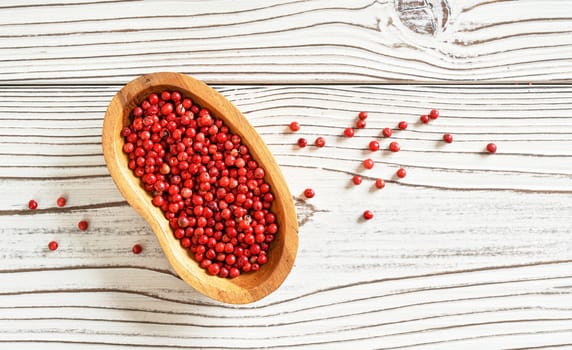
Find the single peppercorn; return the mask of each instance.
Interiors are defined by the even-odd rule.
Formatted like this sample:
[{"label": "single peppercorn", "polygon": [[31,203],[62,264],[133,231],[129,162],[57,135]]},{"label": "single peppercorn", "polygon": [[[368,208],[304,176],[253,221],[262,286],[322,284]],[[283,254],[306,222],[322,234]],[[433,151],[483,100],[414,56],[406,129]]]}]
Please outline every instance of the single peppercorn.
[{"label": "single peppercorn", "polygon": [[380,179],[376,179],[375,186],[379,189],[381,189],[385,187],[385,181],[383,179],[379,178]]},{"label": "single peppercorn", "polygon": [[434,109],[430,111],[429,115],[430,119],[436,120],[439,116],[439,111],[435,109]]},{"label": "single peppercorn", "polygon": [[306,198],[313,198],[315,195],[315,191],[313,189],[309,188],[308,188],[306,189],[305,189],[303,193]]},{"label": "single peppercorn", "polygon": [[307,140],[304,138],[299,138],[297,141],[297,145],[301,148],[303,148],[307,146]]},{"label": "single peppercorn", "polygon": [[143,249],[141,245],[137,244],[134,244],[132,248],[132,252],[135,254],[139,254],[141,253]]},{"label": "single peppercorn", "polygon": [[38,205],[37,201],[36,201],[32,199],[28,203],[28,208],[32,210],[33,210],[37,209]]},{"label": "single peppercorn", "polygon": [[356,128],[361,129],[365,128],[366,126],[366,121],[361,119],[356,122]]},{"label": "single peppercorn", "polygon": [[424,124],[425,124],[429,123],[430,119],[428,115],[424,115],[420,116],[420,121]]},{"label": "single peppercorn", "polygon": [[350,138],[354,136],[355,132],[353,128],[352,128],[349,127],[344,130],[344,136]]},{"label": "single peppercorn", "polygon": [[370,210],[365,210],[363,213],[363,218],[366,220],[370,220],[374,217],[374,213]]},{"label": "single peppercorn", "polygon": [[360,185],[362,182],[362,177],[358,175],[354,175],[352,178],[353,183],[356,185]]},{"label": "single peppercorn", "polygon": [[452,143],[453,141],[453,136],[451,134],[447,133],[443,135],[443,141],[447,143]]},{"label": "single peppercorn", "polygon": [[364,120],[367,119],[368,115],[368,113],[364,111],[360,111],[362,112],[359,112],[358,117],[360,120]]},{"label": "single peppercorn", "polygon": [[315,142],[315,146],[320,147],[320,148],[325,146],[326,142],[326,141],[323,137],[320,137],[316,138]]},{"label": "single peppercorn", "polygon": [[64,207],[66,205],[67,201],[65,197],[59,197],[56,201],[57,206],[62,207]]},{"label": "single peppercorn", "polygon": [[364,168],[368,169],[372,169],[374,165],[374,161],[372,159],[368,158],[363,161],[363,164]]},{"label": "single peppercorn", "polygon": [[81,231],[85,231],[87,230],[89,225],[87,221],[83,220],[78,222],[78,227]]},{"label": "single peppercorn", "polygon": [[53,251],[57,250],[59,245],[58,244],[56,241],[52,241],[48,243],[48,249],[52,251]]},{"label": "single peppercorn", "polygon": [[487,144],[486,148],[489,153],[496,153],[497,149],[497,148],[496,144],[492,143],[488,143],[490,144]]},{"label": "single peppercorn", "polygon": [[399,168],[396,172],[397,177],[402,178],[404,178],[406,175],[406,170],[403,168]]},{"label": "single peppercorn", "polygon": [[386,138],[388,138],[392,136],[392,130],[389,128],[384,128],[382,131],[383,136]]},{"label": "single peppercorn", "polygon": [[408,126],[408,123],[405,121],[400,121],[398,124],[398,128],[401,130],[406,130]]},{"label": "single peppercorn", "polygon": [[300,129],[300,124],[298,122],[294,121],[289,124],[289,126],[290,130],[294,132],[299,131]]},{"label": "single peppercorn", "polygon": [[373,140],[371,140],[368,146],[370,150],[370,151],[374,152],[379,150],[380,149],[380,145],[378,141]]},{"label": "single peppercorn", "polygon": [[389,150],[392,152],[399,152],[400,150],[400,146],[398,142],[391,142],[389,146]]}]

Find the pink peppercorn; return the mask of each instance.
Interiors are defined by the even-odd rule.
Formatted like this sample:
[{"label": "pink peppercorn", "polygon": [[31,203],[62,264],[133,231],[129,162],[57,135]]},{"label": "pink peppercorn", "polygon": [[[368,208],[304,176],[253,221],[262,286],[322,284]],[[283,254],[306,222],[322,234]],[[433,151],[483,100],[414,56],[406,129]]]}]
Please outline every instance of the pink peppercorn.
[{"label": "pink peppercorn", "polygon": [[309,188],[308,188],[306,189],[305,189],[303,193],[306,198],[313,198],[315,195],[315,191],[313,189]]},{"label": "pink peppercorn", "polygon": [[28,208],[32,210],[33,210],[37,209],[38,205],[37,201],[36,201],[32,199],[28,203]]},{"label": "pink peppercorn", "polygon": [[291,131],[295,132],[300,130],[300,124],[298,122],[294,121],[290,123],[289,127]]},{"label": "pink peppercorn", "polygon": [[318,137],[317,139],[316,137],[315,144],[316,146],[322,148],[320,147],[324,147],[326,143],[326,140],[322,137]]}]

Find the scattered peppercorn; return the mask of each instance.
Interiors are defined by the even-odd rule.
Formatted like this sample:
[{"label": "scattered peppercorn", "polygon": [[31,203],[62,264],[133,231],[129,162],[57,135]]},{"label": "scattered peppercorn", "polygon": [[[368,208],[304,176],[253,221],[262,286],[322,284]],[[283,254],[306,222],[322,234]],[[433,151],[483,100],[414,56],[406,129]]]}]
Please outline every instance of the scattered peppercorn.
[{"label": "scattered peppercorn", "polygon": [[380,149],[380,145],[378,141],[372,140],[369,144],[369,149],[373,152],[378,151]]},{"label": "scattered peppercorn", "polygon": [[37,209],[38,205],[37,201],[36,201],[32,199],[28,203],[28,208],[32,210],[33,210]]},{"label": "scattered peppercorn", "polygon": [[367,119],[368,115],[368,113],[364,111],[360,111],[362,112],[359,112],[358,117],[360,120],[364,120]]},{"label": "scattered peppercorn", "polygon": [[307,146],[307,140],[304,138],[299,138],[297,141],[297,145],[301,148],[303,148]]},{"label": "scattered peppercorn", "polygon": [[137,244],[134,244],[132,248],[132,252],[135,254],[139,254],[141,253],[143,249],[141,245]]},{"label": "scattered peppercorn", "polygon": [[400,150],[400,146],[398,142],[391,142],[389,146],[389,150],[392,152],[399,152]]},{"label": "scattered peppercorn", "polygon": [[349,138],[353,137],[355,133],[354,129],[349,127],[344,130],[344,136],[348,137]]},{"label": "scattered peppercorn", "polygon": [[49,250],[53,251],[57,250],[59,245],[58,244],[56,241],[52,241],[48,243],[48,246]]},{"label": "scattered peppercorn", "polygon": [[396,173],[396,175],[400,178],[404,178],[406,175],[406,170],[403,168],[399,168]]},{"label": "scattered peppercorn", "polygon": [[380,179],[376,179],[375,186],[379,189],[381,189],[385,187],[385,181],[383,179],[379,178]]},{"label": "scattered peppercorn", "polygon": [[374,166],[374,161],[372,159],[368,158],[363,161],[363,164],[364,168],[368,169],[372,169]]},{"label": "scattered peppercorn", "polygon": [[443,135],[443,141],[447,143],[452,143],[453,141],[453,136],[451,134],[447,133]]},{"label": "scattered peppercorn", "polygon": [[315,146],[320,147],[320,148],[325,146],[326,142],[326,141],[323,137],[320,137],[316,138],[315,142]]},{"label": "scattered peppercorn", "polygon": [[66,205],[67,201],[65,197],[59,197],[56,201],[57,206],[62,207],[64,207]]},{"label": "scattered peppercorn", "polygon": [[423,115],[420,117],[420,121],[425,124],[429,123],[430,119],[428,115]]},{"label": "scattered peppercorn", "polygon": [[490,144],[487,144],[486,148],[489,153],[496,153],[497,149],[497,148],[496,144],[492,143],[488,143]]},{"label": "scattered peppercorn", "polygon": [[408,123],[405,121],[400,121],[398,124],[398,128],[401,130],[406,130],[408,126]]},{"label": "scattered peppercorn", "polygon": [[392,136],[392,130],[389,128],[384,128],[382,131],[383,136],[386,138],[388,138]]},{"label": "scattered peppercorn", "polygon": [[356,122],[356,128],[361,129],[365,128],[366,126],[366,121],[362,119],[361,119]]},{"label": "scattered peppercorn", "polygon": [[290,123],[289,127],[291,131],[295,132],[300,130],[300,124],[298,122],[294,121]]},{"label": "scattered peppercorn", "polygon": [[434,109],[430,111],[429,115],[430,119],[436,120],[439,116],[439,111],[435,109]]},{"label": "scattered peppercorn", "polygon": [[360,185],[362,182],[362,177],[358,175],[354,175],[352,179],[353,183],[356,185]]},{"label": "scattered peppercorn", "polygon": [[78,227],[81,231],[85,231],[87,230],[89,225],[87,221],[83,220],[78,223]]},{"label": "scattered peppercorn", "polygon": [[315,191],[313,189],[309,188],[308,188],[306,189],[305,189],[303,193],[306,198],[313,198],[315,195]]},{"label": "scattered peppercorn", "polygon": [[363,213],[363,218],[366,220],[370,220],[374,217],[374,213],[370,210],[365,210]]}]

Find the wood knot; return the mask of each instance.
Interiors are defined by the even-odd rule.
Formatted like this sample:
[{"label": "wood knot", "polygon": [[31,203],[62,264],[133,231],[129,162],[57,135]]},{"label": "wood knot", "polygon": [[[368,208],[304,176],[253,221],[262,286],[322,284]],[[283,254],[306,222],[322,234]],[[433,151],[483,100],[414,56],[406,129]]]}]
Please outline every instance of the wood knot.
[{"label": "wood knot", "polygon": [[444,31],[447,25],[451,12],[450,6],[447,0],[395,0],[394,4],[400,20],[407,28],[416,33],[425,35],[429,34],[434,36],[439,33]]}]

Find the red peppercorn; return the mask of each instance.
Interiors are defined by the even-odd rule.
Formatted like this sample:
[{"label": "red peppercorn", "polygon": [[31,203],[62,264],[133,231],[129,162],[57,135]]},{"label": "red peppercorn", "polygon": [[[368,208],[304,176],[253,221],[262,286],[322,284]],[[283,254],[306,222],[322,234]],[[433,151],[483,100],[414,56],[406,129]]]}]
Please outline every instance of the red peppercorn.
[{"label": "red peppercorn", "polygon": [[384,128],[382,131],[383,136],[386,138],[388,138],[392,136],[392,130],[389,128]]},{"label": "red peppercorn", "polygon": [[364,111],[360,111],[362,112],[359,112],[358,117],[360,120],[364,120],[367,119],[368,115],[368,113]]},{"label": "red peppercorn", "polygon": [[303,148],[307,146],[307,140],[304,138],[299,138],[297,141],[297,145],[301,148]]},{"label": "red peppercorn", "polygon": [[48,243],[48,246],[49,250],[53,251],[57,250],[59,245],[58,244],[56,241],[52,241]]},{"label": "red peppercorn", "polygon": [[87,221],[83,220],[78,223],[78,227],[81,231],[85,231],[88,229],[88,225],[89,226]]},{"label": "red peppercorn", "polygon": [[447,143],[452,143],[453,141],[453,136],[451,134],[447,133],[443,135],[443,141]]},{"label": "red peppercorn", "polygon": [[378,151],[380,149],[380,145],[378,141],[372,140],[374,141],[370,141],[369,145],[369,149],[373,152]]},{"label": "red peppercorn", "polygon": [[62,207],[64,207],[66,205],[67,201],[65,197],[59,197],[56,201],[57,206]]},{"label": "red peppercorn", "polygon": [[373,160],[368,158],[363,161],[363,164],[364,168],[368,169],[372,169],[374,165],[374,161]]},{"label": "red peppercorn", "polygon": [[306,189],[305,189],[303,193],[306,198],[313,198],[315,195],[315,191],[313,189],[309,188],[308,188]]},{"label": "red peppercorn", "polygon": [[361,119],[356,122],[356,128],[361,129],[365,128],[366,126],[366,121]]},{"label": "red peppercorn", "polygon": [[401,130],[406,130],[408,126],[408,123],[405,121],[400,121],[398,124],[398,128]]},{"label": "red peppercorn", "polygon": [[496,153],[497,149],[497,148],[496,144],[492,143],[488,143],[490,144],[487,144],[486,148],[489,153]]},{"label": "red peppercorn", "polygon": [[324,147],[326,143],[326,140],[322,137],[318,137],[317,139],[316,137],[315,144],[316,146],[322,148],[320,147]]},{"label": "red peppercorn", "polygon": [[32,199],[28,203],[28,208],[32,210],[33,210],[37,209],[38,205],[37,201],[36,201]]},{"label": "red peppercorn", "polygon": [[399,152],[400,150],[400,146],[398,142],[391,142],[389,146],[389,150],[392,152]]},{"label": "red peppercorn", "polygon": [[397,177],[402,178],[404,178],[406,175],[406,170],[403,168],[399,168],[396,173]]},{"label": "red peppercorn", "polygon": [[353,137],[355,133],[354,129],[349,127],[344,130],[344,136],[348,137],[349,138]]},{"label": "red peppercorn", "polygon": [[132,252],[135,254],[139,254],[141,253],[143,249],[141,245],[137,244],[134,244],[132,248]]},{"label": "red peppercorn", "polygon": [[385,187],[385,181],[382,179],[380,178],[376,180],[375,185],[378,189],[381,189]]},{"label": "red peppercorn", "polygon": [[373,218],[374,217],[374,213],[370,210],[365,210],[363,213],[363,217],[365,220],[369,220]]},{"label": "red peppercorn", "polygon": [[430,119],[436,120],[439,116],[439,111],[435,109],[434,109],[430,111],[429,115]]},{"label": "red peppercorn", "polygon": [[299,131],[300,127],[300,124],[298,122],[294,121],[292,122],[291,122],[289,126],[290,130],[294,132]]},{"label": "red peppercorn", "polygon": [[420,121],[425,124],[429,123],[430,119],[428,115],[423,115],[420,117]]},{"label": "red peppercorn", "polygon": [[352,179],[353,183],[356,185],[360,185],[362,182],[362,177],[358,175],[354,175]]}]

